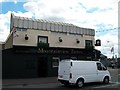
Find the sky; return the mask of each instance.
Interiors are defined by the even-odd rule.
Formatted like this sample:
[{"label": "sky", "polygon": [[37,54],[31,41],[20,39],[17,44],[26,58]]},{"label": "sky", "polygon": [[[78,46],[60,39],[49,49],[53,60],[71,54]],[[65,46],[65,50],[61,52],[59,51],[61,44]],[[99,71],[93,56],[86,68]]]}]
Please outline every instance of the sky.
[{"label": "sky", "polygon": [[0,0],[0,42],[4,42],[9,34],[10,32],[10,17],[11,13],[14,13],[14,15],[24,17],[39,19],[43,19],[52,21],[70,23],[76,25],[80,27],[89,28],[95,29],[95,40],[97,39],[101,39],[101,44],[103,45],[94,47],[99,50],[105,55],[111,58],[113,55],[112,51],[111,53],[111,48],[114,47],[114,51],[115,55],[119,56],[118,49],[118,4],[119,0]]}]

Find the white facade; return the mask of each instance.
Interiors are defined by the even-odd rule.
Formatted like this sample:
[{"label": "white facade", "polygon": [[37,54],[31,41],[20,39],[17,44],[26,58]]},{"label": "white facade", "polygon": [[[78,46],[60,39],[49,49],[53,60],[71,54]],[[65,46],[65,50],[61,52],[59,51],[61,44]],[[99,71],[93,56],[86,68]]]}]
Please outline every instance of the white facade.
[{"label": "white facade", "polygon": [[[29,46],[37,46],[38,41],[37,40],[38,36],[47,36],[48,38],[48,42],[50,47],[59,47],[74,48],[84,48],[85,46],[85,40],[90,40],[94,41],[94,37],[93,36],[89,36],[85,35],[85,36],[70,34],[64,33],[50,32],[51,31],[36,30],[29,29],[26,31],[17,31],[17,33],[18,37],[14,37],[13,40],[13,45]],[[27,34],[29,38],[28,40],[25,40],[25,34]],[[59,42],[59,38],[60,36],[63,41],[61,42]],[[81,43],[76,43],[77,38],[80,42]]]},{"label": "white facade", "polygon": [[[37,46],[38,40],[38,36],[44,36],[48,37],[49,48],[50,47],[57,47],[74,48],[85,48],[85,40],[91,40],[93,43],[92,47],[93,45],[94,47],[94,39],[95,33],[94,29],[83,28],[76,26],[72,24],[63,23],[57,22],[52,22],[43,20],[35,19],[35,20],[28,18],[19,17],[12,15],[11,20],[11,32],[14,25],[16,28],[16,33],[17,37],[14,37],[13,40],[13,45],[26,46]],[[28,40],[25,40],[25,35],[26,33],[29,38]],[[62,42],[59,41],[59,38],[63,39],[62,40]],[[79,43],[76,43],[76,40],[79,40]]]}]

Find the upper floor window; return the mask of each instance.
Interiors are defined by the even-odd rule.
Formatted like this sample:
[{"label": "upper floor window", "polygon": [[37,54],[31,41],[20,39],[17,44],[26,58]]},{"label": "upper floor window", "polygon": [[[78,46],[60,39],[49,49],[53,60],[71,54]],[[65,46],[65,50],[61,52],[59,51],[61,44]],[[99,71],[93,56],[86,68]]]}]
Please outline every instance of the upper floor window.
[{"label": "upper floor window", "polygon": [[46,36],[38,36],[38,43],[48,43],[48,37]]},{"label": "upper floor window", "polygon": [[25,28],[16,28],[18,32],[19,31],[27,31],[27,29]]},{"label": "upper floor window", "polygon": [[85,40],[85,48],[88,49],[93,49],[94,48],[92,40]]},{"label": "upper floor window", "polygon": [[92,41],[93,40],[85,40],[85,46],[93,46]]}]

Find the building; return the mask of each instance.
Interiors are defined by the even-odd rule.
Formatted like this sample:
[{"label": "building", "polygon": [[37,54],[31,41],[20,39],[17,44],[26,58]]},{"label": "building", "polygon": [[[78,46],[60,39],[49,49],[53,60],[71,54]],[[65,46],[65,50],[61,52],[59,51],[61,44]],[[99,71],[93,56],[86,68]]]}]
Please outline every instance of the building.
[{"label": "building", "polygon": [[38,19],[34,19],[21,17],[15,16],[11,13],[10,33],[11,32],[9,36],[4,45],[5,49],[3,51],[3,69],[3,78],[26,78],[55,76],[57,75],[59,60],[69,58],[83,60],[98,60],[100,56],[100,51],[94,49],[95,45],[95,40],[94,38],[95,34],[95,30],[93,29],[79,27],[75,25],[66,23],[57,22],[49,21]]},{"label": "building", "polygon": [[102,54],[100,56],[100,62],[106,67],[108,67],[110,65],[110,61],[108,59],[106,55]]},{"label": "building", "polygon": [[2,42],[0,42],[0,50],[3,50],[4,49],[4,45],[6,45]]}]

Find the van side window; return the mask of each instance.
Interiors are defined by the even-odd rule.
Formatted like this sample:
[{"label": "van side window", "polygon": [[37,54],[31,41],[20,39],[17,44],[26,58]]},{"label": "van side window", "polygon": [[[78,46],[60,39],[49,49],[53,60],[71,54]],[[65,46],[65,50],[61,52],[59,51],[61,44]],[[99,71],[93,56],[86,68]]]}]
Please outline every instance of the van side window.
[{"label": "van side window", "polygon": [[97,63],[97,68],[98,70],[102,70],[102,68],[101,63]]}]

